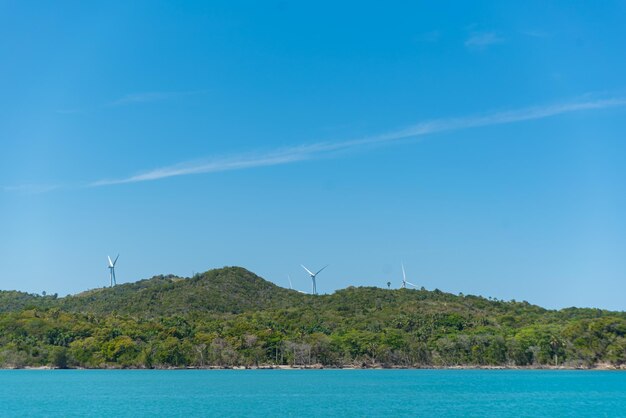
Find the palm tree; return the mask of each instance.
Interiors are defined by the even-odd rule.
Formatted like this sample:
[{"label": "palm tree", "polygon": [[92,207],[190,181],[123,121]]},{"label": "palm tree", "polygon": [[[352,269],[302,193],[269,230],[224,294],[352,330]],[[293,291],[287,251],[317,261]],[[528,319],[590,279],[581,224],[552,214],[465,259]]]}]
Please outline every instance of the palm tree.
[{"label": "palm tree", "polygon": [[558,366],[558,351],[559,347],[564,346],[564,343],[557,337],[553,335],[552,335],[549,343],[554,355],[555,362],[555,366]]}]

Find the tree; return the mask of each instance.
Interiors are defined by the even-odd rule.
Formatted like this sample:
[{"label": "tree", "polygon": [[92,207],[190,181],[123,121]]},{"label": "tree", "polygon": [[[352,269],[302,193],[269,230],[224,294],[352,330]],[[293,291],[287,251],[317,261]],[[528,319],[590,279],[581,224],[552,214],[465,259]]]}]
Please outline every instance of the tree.
[{"label": "tree", "polygon": [[68,365],[68,360],[67,349],[64,347],[53,347],[50,354],[50,363],[53,367],[61,369],[66,369]]}]

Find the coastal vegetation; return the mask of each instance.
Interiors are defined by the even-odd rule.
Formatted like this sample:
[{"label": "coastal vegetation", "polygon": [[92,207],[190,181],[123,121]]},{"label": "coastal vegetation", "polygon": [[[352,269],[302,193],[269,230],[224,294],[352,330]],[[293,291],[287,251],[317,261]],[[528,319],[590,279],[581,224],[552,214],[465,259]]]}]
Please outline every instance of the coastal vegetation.
[{"label": "coastal vegetation", "polygon": [[586,368],[600,365],[620,367],[626,365],[626,313],[592,309],[549,310],[524,302],[504,301],[469,295],[455,295],[439,291],[350,287],[328,295],[312,296],[279,287],[242,268],[227,267],[186,278],[163,276],[108,288],[96,289],[68,297],[44,296],[12,291],[0,292],[0,368],[36,367],[135,368],[270,366],[341,367],[439,367],[472,366],[537,367],[557,366]]}]

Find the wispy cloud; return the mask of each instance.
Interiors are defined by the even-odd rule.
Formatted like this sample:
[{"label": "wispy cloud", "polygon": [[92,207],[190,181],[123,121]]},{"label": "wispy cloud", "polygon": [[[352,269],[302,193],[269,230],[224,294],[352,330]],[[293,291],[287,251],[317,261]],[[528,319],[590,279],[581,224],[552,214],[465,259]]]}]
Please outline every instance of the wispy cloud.
[{"label": "wispy cloud", "polygon": [[545,38],[550,36],[551,35],[547,32],[542,30],[533,29],[529,29],[531,30],[527,30],[520,32],[524,35],[535,38]]},{"label": "wispy cloud", "polygon": [[60,109],[56,110],[56,113],[61,114],[76,114],[81,113],[83,112],[79,109]]},{"label": "wispy cloud", "polygon": [[340,148],[339,144],[323,144],[322,143],[289,148],[280,149],[265,153],[239,155],[211,160],[187,162],[148,171],[125,178],[119,179],[105,179],[90,183],[88,187],[94,187],[118,184],[131,183],[155,180],[171,177],[196,174],[227,171],[266,166],[280,165],[314,158],[325,152]]},{"label": "wispy cloud", "polygon": [[355,151],[367,146],[380,145],[406,139],[413,139],[431,134],[541,119],[579,111],[626,106],[626,97],[605,99],[587,100],[551,105],[531,107],[508,111],[454,118],[446,118],[427,121],[399,130],[376,136],[339,142],[324,142],[278,149],[262,153],[253,153],[200,161],[187,162],[155,169],[120,179],[103,179],[90,183],[87,187],[93,187],[158,180],[171,177],[246,169],[257,167],[274,166],[321,158],[342,151]]},{"label": "wispy cloud", "polygon": [[500,37],[494,32],[473,32],[468,39],[464,43],[467,49],[474,49],[483,50],[492,45],[499,44],[504,42],[504,38]]},{"label": "wispy cloud", "polygon": [[248,169],[257,167],[276,166],[322,158],[334,155],[340,152],[355,152],[370,146],[379,146],[403,140],[415,139],[432,134],[541,119],[580,111],[606,109],[626,106],[626,97],[600,98],[587,97],[576,101],[557,104],[530,107],[506,111],[489,113],[453,118],[445,118],[429,120],[401,129],[370,137],[336,142],[321,142],[271,150],[263,152],[249,153],[202,160],[189,161],[141,172],[130,176],[114,179],[102,179],[81,185],[45,184],[37,184],[29,183],[20,185],[0,187],[3,192],[17,192],[27,194],[35,194],[70,188],[85,187],[89,188],[150,181],[180,176]]},{"label": "wispy cloud", "polygon": [[189,96],[203,93],[205,90],[195,90],[193,91],[163,91],[143,92],[128,94],[109,103],[108,106],[118,106],[152,102],[161,101],[185,96]]},{"label": "wispy cloud", "polygon": [[24,184],[10,186],[2,186],[1,189],[6,192],[13,192],[25,194],[37,194],[44,193],[56,190],[63,188],[63,186],[55,184],[41,184],[28,183]]}]

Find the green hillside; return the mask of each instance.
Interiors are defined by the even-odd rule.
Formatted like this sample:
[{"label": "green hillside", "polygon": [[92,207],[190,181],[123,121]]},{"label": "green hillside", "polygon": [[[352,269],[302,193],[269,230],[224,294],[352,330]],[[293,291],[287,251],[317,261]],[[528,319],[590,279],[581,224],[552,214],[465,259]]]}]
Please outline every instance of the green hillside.
[{"label": "green hillside", "polygon": [[36,306],[38,307],[51,306],[55,304],[56,296],[52,296],[42,297],[38,295],[29,294],[24,292],[14,291],[0,291],[0,313],[6,312],[17,311]]},{"label": "green hillside", "polygon": [[626,363],[626,313],[589,309],[548,310],[523,302],[489,300],[481,297],[448,294],[440,291],[351,287],[328,295],[312,296],[281,288],[240,267],[226,267],[188,278],[161,276],[112,288],[98,289],[63,298],[34,296],[19,292],[0,292],[0,365],[4,367],[44,366],[67,367],[220,367],[264,365],[423,367],[478,366],[543,366],[592,367],[602,363],[620,367]]},{"label": "green hillside", "polygon": [[187,279],[174,276],[159,276],[133,283],[121,284],[114,287],[97,289],[60,299],[59,307],[65,310],[75,312],[86,312],[100,314],[110,314],[114,313],[142,317],[158,317],[176,315],[199,314],[211,312],[232,313],[289,306],[293,304],[297,293],[279,287],[242,268],[233,267],[212,270]]}]

